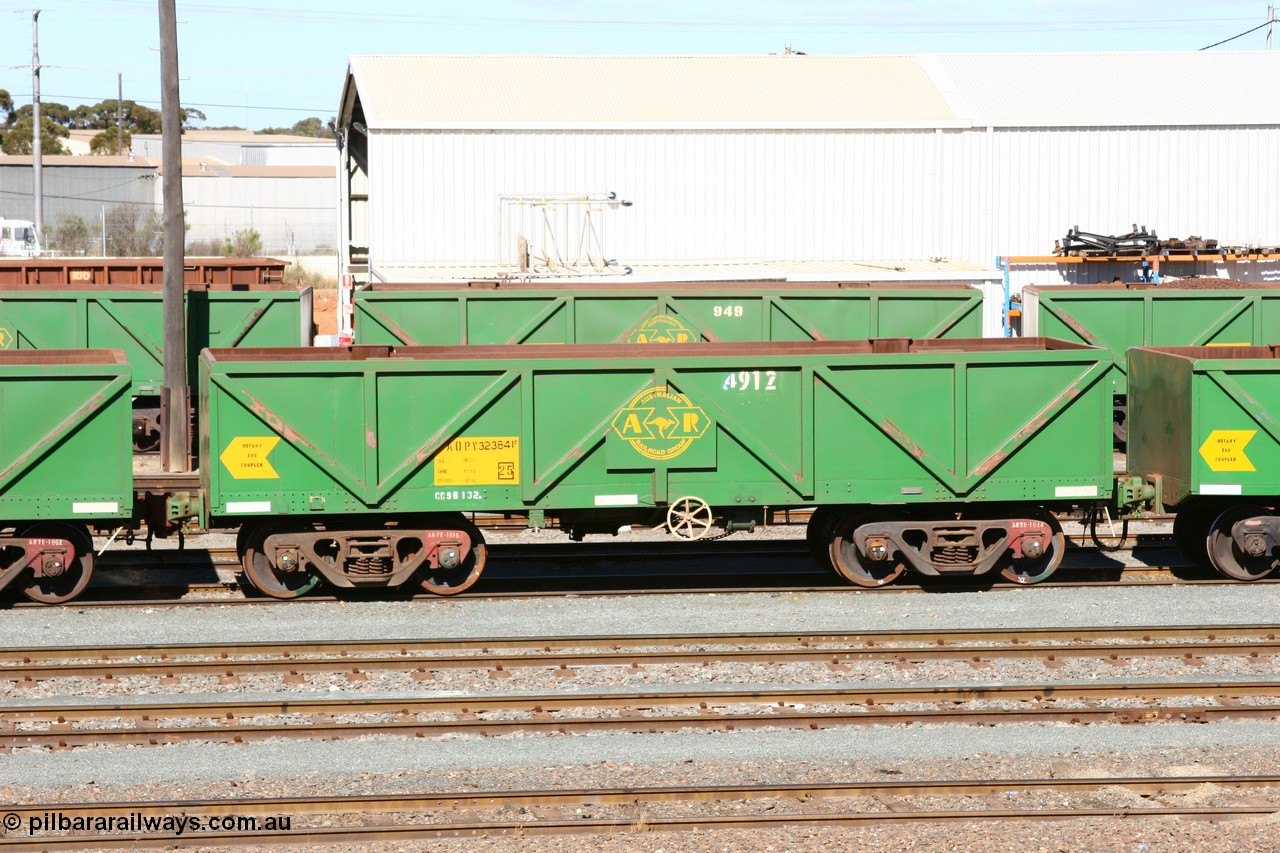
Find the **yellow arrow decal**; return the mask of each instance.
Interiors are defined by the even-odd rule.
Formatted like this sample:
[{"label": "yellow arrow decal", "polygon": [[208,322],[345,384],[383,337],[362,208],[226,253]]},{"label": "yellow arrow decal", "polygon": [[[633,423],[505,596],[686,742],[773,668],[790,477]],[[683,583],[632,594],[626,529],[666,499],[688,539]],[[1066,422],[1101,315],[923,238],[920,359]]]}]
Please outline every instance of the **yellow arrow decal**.
[{"label": "yellow arrow decal", "polygon": [[1256,430],[1213,430],[1198,451],[1213,472],[1251,472],[1257,470],[1244,452],[1245,447],[1256,433]]},{"label": "yellow arrow decal", "polygon": [[218,457],[234,479],[278,479],[279,475],[266,458],[280,440],[277,435],[267,437],[235,437]]},{"label": "yellow arrow decal", "polygon": [[14,341],[14,337],[7,328],[0,328],[0,349],[9,349]]}]

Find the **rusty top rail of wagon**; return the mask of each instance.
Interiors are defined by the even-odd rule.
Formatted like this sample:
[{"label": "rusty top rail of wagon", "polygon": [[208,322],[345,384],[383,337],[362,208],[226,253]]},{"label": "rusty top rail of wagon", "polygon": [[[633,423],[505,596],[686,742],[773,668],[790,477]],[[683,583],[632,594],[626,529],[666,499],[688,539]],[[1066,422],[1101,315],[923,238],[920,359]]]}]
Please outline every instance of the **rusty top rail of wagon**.
[{"label": "rusty top rail of wagon", "polygon": [[385,345],[361,345],[339,348],[220,348],[207,351],[214,362],[291,361],[327,361],[332,362],[394,359],[413,360],[524,360],[541,358],[560,359],[616,359],[651,360],[658,354],[665,359],[770,356],[821,356],[923,353],[1009,353],[1077,350],[1096,351],[1094,346],[1053,338],[990,338],[938,339],[883,338],[851,341],[732,342],[646,345],[632,344],[539,344],[394,347]]}]

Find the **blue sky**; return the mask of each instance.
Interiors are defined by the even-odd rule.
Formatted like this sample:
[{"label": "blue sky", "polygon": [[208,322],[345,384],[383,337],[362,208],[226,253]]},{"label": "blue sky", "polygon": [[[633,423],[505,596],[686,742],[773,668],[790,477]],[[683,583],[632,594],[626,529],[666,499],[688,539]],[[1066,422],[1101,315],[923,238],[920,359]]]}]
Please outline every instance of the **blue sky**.
[{"label": "blue sky", "polygon": [[[767,54],[792,49],[826,55],[956,52],[1196,50],[1266,22],[1267,2],[1112,1],[947,3],[918,0],[856,2],[725,0],[631,0],[482,0],[469,4],[431,0],[377,0],[363,4],[330,0],[231,0],[206,4],[177,2],[181,102],[207,114],[205,126],[286,127],[311,115],[326,120],[335,114],[349,54]],[[20,106],[31,101],[32,10],[40,6],[41,99],[76,106],[115,98],[118,72],[124,75],[124,97],[159,109],[158,0],[5,0],[0,5],[0,84]],[[1264,50],[1265,28],[1216,49]],[[1116,81],[1120,96],[1141,96],[1141,81]]]}]

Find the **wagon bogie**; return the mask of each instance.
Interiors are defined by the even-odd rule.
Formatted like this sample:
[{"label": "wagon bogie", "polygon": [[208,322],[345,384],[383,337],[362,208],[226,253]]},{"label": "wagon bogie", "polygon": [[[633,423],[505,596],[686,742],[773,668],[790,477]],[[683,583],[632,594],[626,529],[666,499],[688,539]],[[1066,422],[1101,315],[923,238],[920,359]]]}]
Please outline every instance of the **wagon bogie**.
[{"label": "wagon bogie", "polygon": [[1005,578],[1020,584],[1036,583],[1050,576],[1062,562],[1066,542],[1053,513],[1034,507],[1010,507],[1004,509],[979,505],[966,512],[956,512],[955,506],[923,507],[846,507],[830,529],[829,556],[837,572],[849,580],[862,586],[880,586],[893,581],[909,569],[926,576],[982,575],[998,569]]},{"label": "wagon bogie", "polygon": [[237,538],[245,576],[258,591],[276,598],[296,598],[313,590],[322,580],[337,588],[399,587],[416,578],[426,590],[439,594],[456,594],[475,584],[484,568],[486,555],[484,540],[476,527],[459,515],[398,518],[330,518],[323,522],[282,519],[244,523]]}]

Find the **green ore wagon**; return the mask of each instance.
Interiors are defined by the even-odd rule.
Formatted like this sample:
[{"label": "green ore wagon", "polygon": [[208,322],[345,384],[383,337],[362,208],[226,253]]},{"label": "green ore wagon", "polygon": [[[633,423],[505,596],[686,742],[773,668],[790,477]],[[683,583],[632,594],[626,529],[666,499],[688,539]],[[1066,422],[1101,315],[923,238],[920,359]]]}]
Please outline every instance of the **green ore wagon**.
[{"label": "green ore wagon", "polygon": [[355,343],[400,346],[435,346],[540,343],[666,343],[751,341],[858,340],[878,337],[949,338],[982,336],[982,291],[965,285],[879,285],[831,283],[745,282],[687,282],[656,284],[624,284],[607,288],[564,283],[499,286],[490,284],[374,285],[373,289],[357,291],[354,298]]},{"label": "green ore wagon", "polygon": [[1065,541],[1050,509],[1111,498],[1113,484],[1109,412],[1111,362],[1106,352],[1063,342],[1021,339],[933,341],[890,339],[865,342],[708,343],[647,348],[625,345],[394,348],[361,346],[339,351],[213,350],[201,356],[201,470],[209,524],[241,527],[242,557],[248,577],[266,593],[287,598],[307,590],[322,576],[338,586],[420,582],[431,592],[454,593],[474,583],[484,565],[484,543],[466,513],[515,513],[536,527],[556,525],[575,538],[635,524],[666,527],[674,536],[696,540],[712,530],[750,530],[784,507],[816,507],[808,534],[815,555],[855,583],[877,587],[911,568],[928,575],[1001,573],[1020,583],[1046,578],[1061,562]]},{"label": "green ore wagon", "polygon": [[1023,289],[1023,333],[1029,336],[1046,336],[1079,342],[1108,349],[1115,367],[1115,438],[1120,442],[1126,441],[1127,415],[1125,397],[1128,387],[1126,352],[1133,347],[1158,347],[1263,344],[1280,340],[1280,288],[1221,279],[1186,279],[1155,285],[1101,285],[1031,286]]},{"label": "green ore wagon", "polygon": [[[89,349],[121,349],[132,367],[133,433],[136,449],[154,450],[159,444],[159,392],[163,385],[163,293],[154,286],[111,285],[103,288],[80,284],[73,289],[19,285],[0,288],[0,350]],[[194,388],[198,355],[204,347],[273,346],[309,345],[311,336],[312,317],[311,288],[265,287],[206,291],[202,286],[188,286],[185,293],[189,375]]]},{"label": "green ore wagon", "polygon": [[1280,503],[1280,348],[1275,346],[1136,348],[1129,352],[1130,427],[1128,457],[1130,473],[1154,487],[1157,508],[1176,512],[1173,537],[1183,555],[1198,565],[1212,564],[1222,575],[1239,580],[1255,580],[1273,573],[1280,563],[1280,520],[1275,509]]},{"label": "green ore wagon", "polygon": [[119,350],[48,350],[0,353],[0,469],[0,589],[15,583],[33,600],[50,604],[69,601],[81,592],[91,577],[94,555],[89,525],[109,528],[129,524],[133,513],[132,456],[129,447],[130,415],[130,366]]}]

